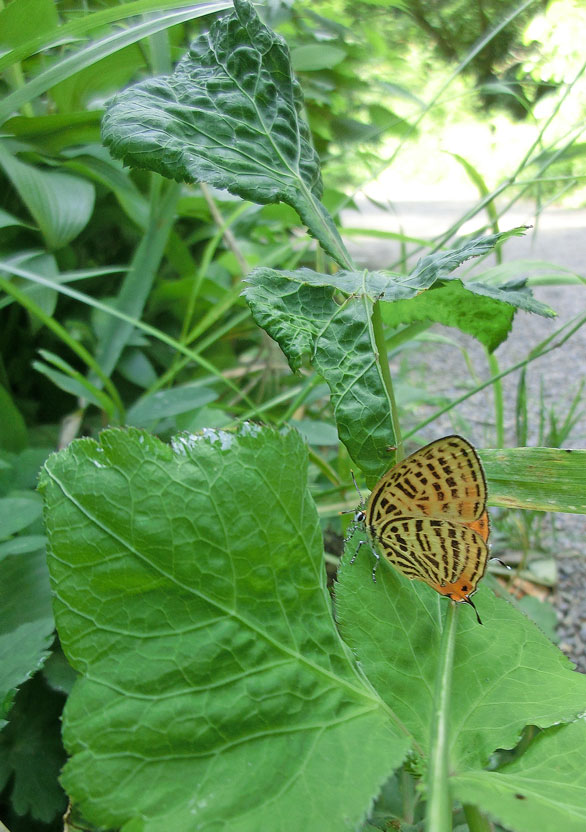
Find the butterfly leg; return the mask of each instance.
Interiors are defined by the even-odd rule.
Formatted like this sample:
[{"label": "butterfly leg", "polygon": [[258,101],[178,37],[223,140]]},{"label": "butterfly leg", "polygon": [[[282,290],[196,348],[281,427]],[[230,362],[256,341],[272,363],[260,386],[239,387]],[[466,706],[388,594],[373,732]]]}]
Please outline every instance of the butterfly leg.
[{"label": "butterfly leg", "polygon": [[350,561],[350,565],[352,565],[356,559],[357,556],[359,551],[362,546],[362,545],[367,542],[365,540],[361,540],[358,545]]},{"label": "butterfly leg", "polygon": [[380,561],[380,555],[376,552],[374,548],[371,547],[371,549],[372,553],[375,558],[375,562],[372,571],[372,578],[374,583],[376,583],[376,571]]}]

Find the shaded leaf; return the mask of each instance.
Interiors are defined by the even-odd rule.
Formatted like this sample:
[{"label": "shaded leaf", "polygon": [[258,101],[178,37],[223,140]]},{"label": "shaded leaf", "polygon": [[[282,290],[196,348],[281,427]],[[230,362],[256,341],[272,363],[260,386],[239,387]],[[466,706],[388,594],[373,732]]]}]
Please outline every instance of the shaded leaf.
[{"label": "shaded leaf", "polygon": [[[15,136],[45,152],[56,154],[68,147],[98,144],[100,140],[100,127],[101,111],[88,111],[61,113],[50,113],[39,116],[28,117],[18,116],[10,119],[3,124],[3,131],[9,135]],[[84,148],[84,152],[93,151],[93,148]]]},{"label": "shaded leaf", "polygon": [[218,398],[218,394],[213,390],[198,383],[190,383],[165,390],[161,390],[138,399],[128,412],[126,419],[127,424],[139,427],[146,427],[163,418],[167,418],[203,407]]},{"label": "shaded leaf", "polygon": [[54,628],[49,580],[44,549],[30,554],[5,557],[0,563],[0,726],[9,710],[17,687],[41,667],[48,655]]},{"label": "shaded leaf", "polygon": [[77,177],[57,171],[44,170],[19,161],[0,145],[0,164],[38,225],[50,249],[59,249],[78,236],[90,219],[94,206],[95,192],[92,184]]},{"label": "shaded leaf", "polygon": [[389,414],[390,407],[381,375],[371,323],[373,304],[369,297],[352,298],[339,305],[334,300],[331,286],[319,284],[320,279],[326,281],[329,277],[304,269],[293,272],[279,272],[266,268],[258,268],[249,275],[244,293],[256,323],[277,341],[286,355],[293,370],[299,369],[304,354],[308,354],[315,370],[322,375],[330,390],[338,434],[352,458],[368,474],[379,477],[392,463],[387,447],[394,445],[394,434]]},{"label": "shaded leaf", "polygon": [[0,432],[0,447],[4,450],[15,452],[23,449],[27,444],[28,438],[26,424],[11,395],[1,383],[0,385],[0,412],[2,415],[2,429]]},{"label": "shaded leaf", "polygon": [[61,740],[61,727],[60,718],[65,698],[48,687],[41,674],[37,674],[17,694],[9,723],[0,734],[0,789],[12,778],[8,791],[13,809],[20,815],[28,814],[34,818],[48,823],[65,811],[67,799],[59,783],[60,770],[65,761],[65,753]]},{"label": "shaded leaf", "polygon": [[5,539],[29,526],[36,520],[40,518],[42,513],[42,502],[38,495],[34,493],[24,493],[19,495],[9,496],[0,499],[0,539]]},{"label": "shaded leaf", "polygon": [[148,831],[220,824],[238,832],[257,828],[296,832],[306,826],[308,804],[320,832],[338,832],[341,822],[354,829],[363,818],[382,781],[401,761],[408,745],[355,666],[334,625],[326,585],[317,512],[306,488],[307,455],[298,433],[244,426],[238,434],[207,431],[203,437],[179,436],[171,448],[135,429],[102,432],[100,443],[80,439],[47,461],[43,479],[58,632],[68,660],[84,678],[75,684],[64,713],[64,739],[71,756],[62,774],[65,787],[93,824]]},{"label": "shaded leaf", "polygon": [[293,68],[296,72],[305,71],[313,71],[332,68],[343,61],[347,55],[347,51],[337,46],[321,43],[317,44],[306,44],[292,49],[291,54],[291,59]]},{"label": "shaded leaf", "polygon": [[586,722],[582,719],[570,724],[553,727],[539,734],[523,755],[511,763],[494,772],[481,771],[456,774],[451,781],[454,797],[462,802],[477,805],[496,820],[517,832],[560,832],[582,832],[586,827],[586,769],[584,765],[584,749],[586,745]]},{"label": "shaded leaf", "polygon": [[146,80],[133,86],[116,96],[109,105],[102,124],[103,139],[114,157],[134,166],[153,170],[181,182],[203,181],[257,203],[285,202],[291,205],[332,256],[339,257],[339,250],[332,251],[332,239],[343,248],[333,222],[319,201],[322,189],[319,159],[311,144],[310,132],[302,112],[303,105],[301,89],[292,72],[288,47],[283,39],[263,25],[248,0],[235,0],[233,13],[216,21],[207,33],[196,39],[171,76]]}]

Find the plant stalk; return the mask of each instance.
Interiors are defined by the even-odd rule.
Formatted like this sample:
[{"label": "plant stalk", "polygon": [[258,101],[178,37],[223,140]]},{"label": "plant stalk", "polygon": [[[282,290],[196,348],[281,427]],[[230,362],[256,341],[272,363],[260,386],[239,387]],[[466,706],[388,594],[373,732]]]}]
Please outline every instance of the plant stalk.
[{"label": "plant stalk", "polygon": [[452,828],[452,805],[448,777],[449,719],[457,617],[457,604],[450,600],[444,623],[439,654],[432,716],[431,735],[427,787],[427,808],[425,822],[425,832],[449,832]]},{"label": "plant stalk", "polygon": [[403,441],[401,434],[399,418],[390,371],[381,312],[380,307],[380,302],[376,301],[373,306],[372,323],[373,331],[377,352],[377,361],[379,365],[383,383],[387,393],[389,404],[393,439],[396,450],[396,455],[395,460],[397,464],[405,457]]},{"label": "plant stalk", "polygon": [[464,804],[463,809],[469,829],[469,832],[494,832],[494,826],[490,821],[477,807],[470,804]]},{"label": "plant stalk", "polygon": [[490,373],[495,380],[493,384],[496,436],[496,448],[500,449],[504,447],[504,414],[503,393],[502,380],[499,376],[500,370],[497,358],[493,353],[487,353]]}]

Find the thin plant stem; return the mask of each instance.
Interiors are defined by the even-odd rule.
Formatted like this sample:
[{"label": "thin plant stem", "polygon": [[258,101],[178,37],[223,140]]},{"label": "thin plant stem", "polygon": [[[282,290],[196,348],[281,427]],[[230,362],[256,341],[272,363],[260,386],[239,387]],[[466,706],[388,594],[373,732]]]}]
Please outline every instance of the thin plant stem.
[{"label": "thin plant stem", "polygon": [[373,309],[372,322],[372,326],[377,352],[377,358],[380,368],[382,380],[387,394],[390,407],[390,417],[396,451],[396,462],[400,462],[404,457],[404,447],[402,438],[398,413],[390,372],[381,313],[380,306],[380,301],[375,301]]},{"label": "thin plant stem", "polygon": [[452,801],[450,793],[448,771],[449,725],[452,679],[455,648],[457,613],[457,603],[450,600],[446,614],[438,658],[438,666],[436,679],[430,736],[431,736],[427,785],[427,803],[425,823],[425,832],[449,832],[452,828]]},{"label": "thin plant stem", "polygon": [[496,435],[496,448],[504,448],[504,409],[502,380],[499,376],[500,371],[498,361],[494,353],[487,353],[490,372],[492,376],[496,379],[493,385]]},{"label": "thin plant stem", "polygon": [[494,832],[494,826],[491,822],[477,807],[470,804],[464,804],[463,807],[464,814],[468,825],[469,832]]}]

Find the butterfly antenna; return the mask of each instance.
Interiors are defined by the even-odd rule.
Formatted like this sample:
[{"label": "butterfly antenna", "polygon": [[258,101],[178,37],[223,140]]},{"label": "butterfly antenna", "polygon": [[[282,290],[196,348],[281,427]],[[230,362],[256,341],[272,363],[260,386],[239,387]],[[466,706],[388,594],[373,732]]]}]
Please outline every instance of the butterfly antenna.
[{"label": "butterfly antenna", "polygon": [[[350,471],[353,483],[359,496],[360,502],[360,506],[363,507],[364,505],[364,500],[361,493],[356,480],[353,470],[351,469]],[[339,512],[340,515],[345,514],[354,514],[357,509],[351,509],[349,510],[344,510]]]},{"label": "butterfly antenna", "polygon": [[353,470],[351,469],[350,473],[355,487],[360,499],[360,504],[364,506],[364,500],[357,483]]},{"label": "butterfly antenna", "polygon": [[479,624],[482,625],[482,622],[479,615],[477,610],[472,600],[468,597],[464,601],[471,606],[474,610]]},{"label": "butterfly antenna", "polygon": [[490,560],[499,562],[501,565],[511,571],[511,567],[499,558],[497,557],[491,557]]}]

